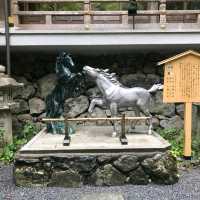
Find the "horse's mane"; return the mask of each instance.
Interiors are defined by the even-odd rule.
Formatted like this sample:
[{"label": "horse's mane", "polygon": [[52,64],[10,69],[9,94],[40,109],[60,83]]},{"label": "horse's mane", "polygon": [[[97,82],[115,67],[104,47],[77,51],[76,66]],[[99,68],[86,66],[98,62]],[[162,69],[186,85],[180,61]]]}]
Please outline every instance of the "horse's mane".
[{"label": "horse's mane", "polygon": [[122,86],[122,85],[118,80],[116,74],[117,73],[109,73],[109,69],[101,69],[97,68],[96,70],[106,78],[108,79],[114,84],[118,86]]}]

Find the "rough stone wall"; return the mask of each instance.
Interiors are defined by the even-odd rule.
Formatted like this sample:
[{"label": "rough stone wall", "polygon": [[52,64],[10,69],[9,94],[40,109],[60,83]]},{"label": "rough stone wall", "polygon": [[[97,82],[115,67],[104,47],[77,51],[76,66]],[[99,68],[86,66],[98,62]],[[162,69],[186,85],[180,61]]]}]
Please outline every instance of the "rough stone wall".
[{"label": "rough stone wall", "polygon": [[[14,109],[13,114],[13,126],[16,133],[19,130],[23,123],[27,121],[36,121],[37,118],[45,117],[45,105],[44,98],[52,91],[56,84],[56,76],[54,71],[56,55],[45,54],[41,55],[36,53],[32,54],[20,54],[16,54],[12,56],[13,60],[12,65],[13,66],[12,73],[19,82],[23,82],[25,86],[23,90],[19,90],[14,93],[14,97],[19,106]],[[163,71],[162,67],[159,67],[155,64],[170,55],[161,55],[157,53],[151,53],[145,54],[139,53],[137,54],[107,55],[93,56],[75,56],[74,59],[77,67],[88,65],[101,68],[109,68],[111,72],[116,72],[119,77],[120,82],[129,87],[141,86],[148,89],[156,82],[163,82]],[[183,124],[184,108],[182,104],[163,104],[162,99],[162,92],[160,91],[153,95],[152,96],[150,110],[153,115],[153,122],[154,128],[160,127],[163,128],[182,128]],[[87,112],[90,100],[94,97],[99,95],[99,91],[94,84],[89,83],[86,91],[80,97],[66,99],[65,106],[65,113],[71,117],[86,117],[90,115]],[[101,117],[110,116],[110,112],[96,107],[92,116],[95,117]],[[128,109],[130,110],[121,110],[120,112],[126,112],[127,116],[134,116],[134,110]],[[198,114],[197,110],[198,110],[197,106],[193,106],[193,113],[194,119],[197,119]],[[198,120],[193,120],[194,122],[193,128],[196,130]],[[97,125],[101,125],[103,123],[98,121]],[[41,123],[37,122],[36,124],[41,127]]]},{"label": "rough stone wall", "polygon": [[158,184],[175,184],[178,180],[178,173],[176,160],[169,152],[161,153],[156,152],[152,153],[134,154],[135,153],[118,155],[108,153],[100,155],[78,155],[74,154],[68,155],[61,155],[57,154],[49,157],[45,156],[26,158],[22,156],[16,157],[14,170],[14,174],[16,185],[21,186],[39,186],[74,187],[79,187],[83,185],[106,186],[130,184],[145,185],[151,182]]}]

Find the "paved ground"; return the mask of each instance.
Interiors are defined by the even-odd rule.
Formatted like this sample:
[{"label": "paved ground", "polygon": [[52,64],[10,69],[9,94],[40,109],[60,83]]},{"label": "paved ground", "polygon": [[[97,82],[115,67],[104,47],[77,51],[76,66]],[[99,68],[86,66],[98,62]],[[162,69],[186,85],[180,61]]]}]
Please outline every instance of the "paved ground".
[{"label": "paved ground", "polygon": [[100,197],[100,195],[94,193],[118,194],[122,195],[124,198],[124,200],[200,200],[200,169],[193,169],[189,171],[181,173],[181,177],[179,183],[169,186],[159,186],[155,185],[141,186],[133,186],[129,185],[120,187],[85,187],[72,189],[58,188],[25,188],[15,187],[12,177],[12,166],[4,166],[0,168],[0,199],[11,200],[72,200],[76,200],[85,199],[84,196],[88,196],[89,193]]}]

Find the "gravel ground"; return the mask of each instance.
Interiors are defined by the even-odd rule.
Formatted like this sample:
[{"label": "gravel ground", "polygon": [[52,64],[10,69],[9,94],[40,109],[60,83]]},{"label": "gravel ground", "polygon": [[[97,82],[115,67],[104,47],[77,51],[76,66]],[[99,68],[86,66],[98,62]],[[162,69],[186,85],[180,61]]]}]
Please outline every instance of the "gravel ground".
[{"label": "gravel ground", "polygon": [[179,183],[174,185],[166,186],[160,186],[151,184],[147,186],[134,186],[130,185],[113,187],[90,187],[86,186],[79,188],[75,188],[71,189],[50,187],[48,188],[32,188],[16,187],[13,182],[12,175],[12,166],[0,166],[0,199],[11,200],[58,200],[79,200],[85,195],[93,193],[119,193],[123,195],[125,200],[200,200],[200,169],[192,169],[188,171],[181,172],[181,177]]}]

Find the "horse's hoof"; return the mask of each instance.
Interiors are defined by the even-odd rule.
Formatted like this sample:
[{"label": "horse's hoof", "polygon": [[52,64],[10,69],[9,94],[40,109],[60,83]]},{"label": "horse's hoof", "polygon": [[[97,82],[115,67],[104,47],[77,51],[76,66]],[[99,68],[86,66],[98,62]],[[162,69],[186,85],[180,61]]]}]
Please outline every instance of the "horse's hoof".
[{"label": "horse's hoof", "polygon": [[117,136],[117,132],[113,132],[112,135],[112,137],[116,137]]}]

